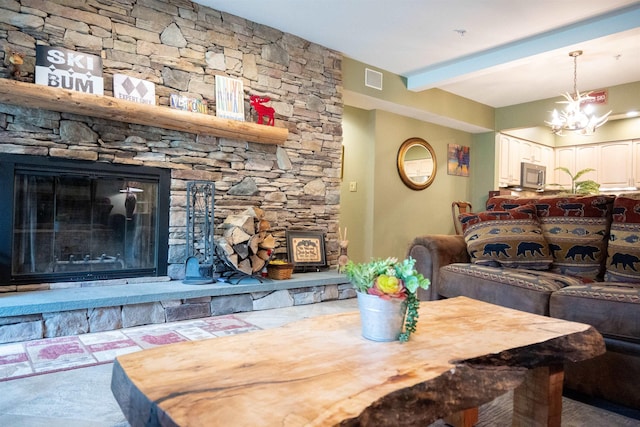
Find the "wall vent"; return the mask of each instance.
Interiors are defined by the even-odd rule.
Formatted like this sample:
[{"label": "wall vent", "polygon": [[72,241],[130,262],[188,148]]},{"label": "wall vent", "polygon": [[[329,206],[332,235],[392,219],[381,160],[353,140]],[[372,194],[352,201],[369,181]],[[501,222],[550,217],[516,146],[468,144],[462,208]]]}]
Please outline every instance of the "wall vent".
[{"label": "wall vent", "polygon": [[368,68],[365,68],[365,86],[380,90],[382,90],[383,80],[383,74],[377,71],[372,70]]}]

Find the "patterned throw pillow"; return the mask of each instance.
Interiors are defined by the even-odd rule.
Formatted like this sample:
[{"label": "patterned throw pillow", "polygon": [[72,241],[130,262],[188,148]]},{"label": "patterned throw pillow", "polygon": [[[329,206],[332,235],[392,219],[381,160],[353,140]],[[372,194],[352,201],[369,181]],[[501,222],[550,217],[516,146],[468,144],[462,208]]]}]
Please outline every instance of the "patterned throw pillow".
[{"label": "patterned throw pillow", "polygon": [[476,213],[467,213],[459,215],[459,219],[462,225],[466,244],[472,263],[482,265],[541,270],[547,269],[552,262],[547,243],[544,239],[536,213],[535,207],[531,204],[504,211],[491,211]]},{"label": "patterned throw pillow", "polygon": [[596,280],[601,279],[605,264],[608,233],[615,196],[605,195],[590,195],[584,196],[570,195],[568,196],[546,196],[535,199],[500,197],[491,198],[487,203],[487,207],[499,210],[510,208],[525,203],[534,203],[544,236],[549,245],[549,249],[554,260],[551,266],[551,271],[583,278],[589,280]]},{"label": "patterned throw pillow", "polygon": [[614,196],[602,195],[591,195],[587,196],[543,197],[535,204],[542,226],[543,232],[547,241],[554,260],[551,270],[555,272],[581,277],[589,280],[598,280],[602,278],[606,256],[608,233],[611,222],[611,218]]},{"label": "patterned throw pillow", "polygon": [[533,198],[523,198],[511,196],[497,196],[489,198],[486,204],[486,211],[504,211],[525,205],[534,204],[539,200],[539,197]]},{"label": "patterned throw pillow", "polygon": [[632,282],[640,282],[640,193],[617,196],[613,206],[613,221],[611,228],[605,277],[605,281]]}]

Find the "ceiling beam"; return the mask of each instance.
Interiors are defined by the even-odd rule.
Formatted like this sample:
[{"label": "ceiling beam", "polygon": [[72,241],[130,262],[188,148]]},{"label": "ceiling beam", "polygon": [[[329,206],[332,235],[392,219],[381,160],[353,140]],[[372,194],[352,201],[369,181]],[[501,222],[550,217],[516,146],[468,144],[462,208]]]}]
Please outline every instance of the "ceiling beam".
[{"label": "ceiling beam", "polygon": [[422,91],[467,74],[493,67],[578,43],[602,37],[637,28],[640,22],[640,2],[631,6],[623,8],[567,26],[470,55],[437,64],[406,76],[406,85],[408,90],[415,91]]}]

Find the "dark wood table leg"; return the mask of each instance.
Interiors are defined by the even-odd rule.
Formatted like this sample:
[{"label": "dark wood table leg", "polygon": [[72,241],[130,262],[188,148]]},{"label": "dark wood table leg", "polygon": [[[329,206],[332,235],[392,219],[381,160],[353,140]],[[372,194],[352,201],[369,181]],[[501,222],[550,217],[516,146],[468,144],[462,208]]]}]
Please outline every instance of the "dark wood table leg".
[{"label": "dark wood table leg", "polygon": [[514,405],[512,426],[545,427],[561,427],[562,393],[564,373],[562,364],[558,364],[547,367],[541,367],[529,370],[523,383],[514,390]]}]

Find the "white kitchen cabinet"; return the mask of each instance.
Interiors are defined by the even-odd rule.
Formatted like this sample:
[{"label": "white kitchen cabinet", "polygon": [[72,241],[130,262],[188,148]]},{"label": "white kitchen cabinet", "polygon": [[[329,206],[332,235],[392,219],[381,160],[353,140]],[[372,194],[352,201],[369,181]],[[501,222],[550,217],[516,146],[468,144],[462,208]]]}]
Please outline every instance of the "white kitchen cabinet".
[{"label": "white kitchen cabinet", "polygon": [[601,184],[601,190],[626,188],[630,186],[640,187],[640,140],[626,141],[618,141],[596,144],[570,146],[553,148],[548,146],[500,134],[497,140],[499,180],[500,187],[520,185],[520,167],[521,161],[545,166],[547,171],[546,188],[550,190],[558,189],[571,190],[571,177],[563,171],[555,170],[556,166],[567,168],[573,176],[579,171],[589,168],[594,170],[580,176],[579,181],[591,179]]},{"label": "white kitchen cabinet", "polygon": [[640,140],[634,140],[632,143],[633,157],[632,161],[633,165],[633,172],[632,181],[634,186],[640,188]]},{"label": "white kitchen cabinet", "polygon": [[502,135],[498,134],[496,139],[496,143],[498,178],[498,187],[506,187],[509,180],[509,142],[508,138]]},{"label": "white kitchen cabinet", "polygon": [[599,144],[598,163],[598,179],[595,181],[601,184],[601,190],[605,190],[608,188],[625,188],[632,184],[634,175],[633,170],[633,146],[631,141],[619,141],[614,142]]},{"label": "white kitchen cabinet", "polygon": [[541,145],[536,145],[536,149],[539,149],[539,163],[546,167],[547,183],[550,183],[554,178],[554,173],[555,161],[554,150],[552,147]]},{"label": "white kitchen cabinet", "polygon": [[533,163],[535,162],[534,158],[535,158],[534,148],[535,144],[525,140],[520,140],[514,139],[514,141],[518,143],[519,147],[519,158],[521,162],[526,162]]},{"label": "white kitchen cabinet", "polygon": [[544,166],[553,165],[553,148],[540,144],[524,140],[516,140],[515,141],[519,142],[519,154],[521,162],[526,162]]},{"label": "white kitchen cabinet", "polygon": [[[576,146],[570,146],[568,147],[559,147],[555,149],[555,167],[563,167],[568,169],[573,175],[576,170]],[[571,179],[568,174],[559,170],[555,170],[555,178],[551,183],[559,184],[561,186],[552,186],[551,189],[561,189],[563,188],[569,190],[571,187]]]},{"label": "white kitchen cabinet", "polygon": [[583,146],[575,146],[575,169],[574,174],[585,169],[589,168],[594,170],[581,175],[578,181],[588,180],[592,180],[599,183],[601,170],[600,167],[600,157],[601,147],[598,145],[585,145]]},{"label": "white kitchen cabinet", "polygon": [[548,182],[553,181],[553,170],[555,162],[554,152],[553,148],[547,146],[505,135],[499,134],[497,139],[498,165],[498,182],[500,187],[520,185],[521,163],[524,162],[546,166],[547,170]]},{"label": "white kitchen cabinet", "polygon": [[514,185],[519,185],[520,181],[520,141],[516,139],[500,134],[498,137],[498,157],[499,161],[498,170],[498,186],[503,187]]}]

